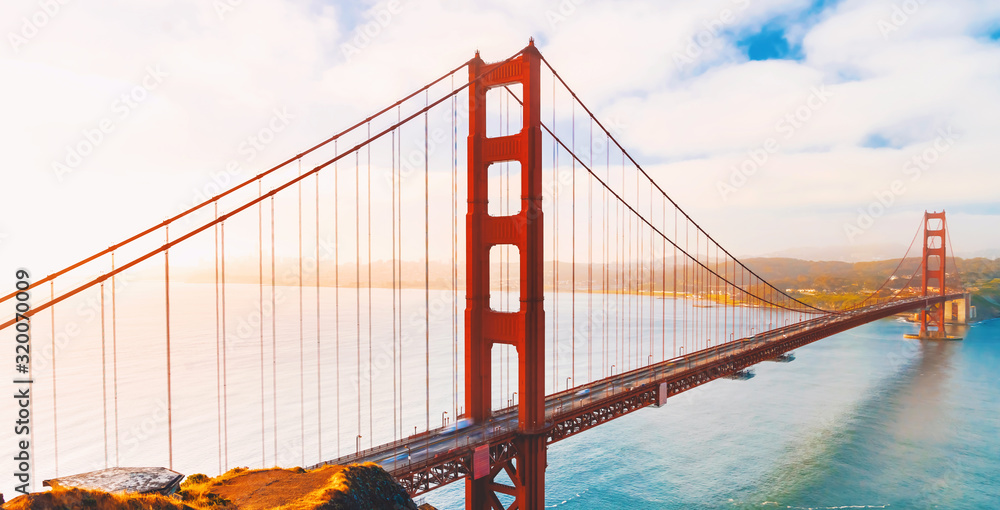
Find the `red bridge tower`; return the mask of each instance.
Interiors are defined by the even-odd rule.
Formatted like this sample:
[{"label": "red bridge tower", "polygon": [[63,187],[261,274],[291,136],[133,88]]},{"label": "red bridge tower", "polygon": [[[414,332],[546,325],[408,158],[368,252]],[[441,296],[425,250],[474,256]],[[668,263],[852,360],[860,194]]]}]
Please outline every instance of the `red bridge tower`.
[{"label": "red bridge tower", "polygon": [[[946,295],[946,228],[945,211],[938,213],[925,212],[924,221],[924,232],[922,262],[922,296],[927,297],[930,291],[941,296]],[[919,334],[920,338],[946,338],[945,323],[945,303],[942,302],[927,308],[920,312],[921,325]],[[936,289],[927,285],[932,279],[936,285]]]},{"label": "red bridge tower", "polygon": [[[467,250],[467,294],[465,354],[465,400],[468,417],[481,424],[491,417],[491,350],[495,343],[515,346],[518,358],[519,427],[513,455],[504,455],[508,460],[492,461],[489,469],[475,472],[466,481],[466,506],[471,509],[503,508],[495,494],[502,493],[516,498],[512,508],[539,509],[544,508],[544,474],[546,466],[544,337],[543,280],[542,156],[540,118],[540,55],[532,42],[518,57],[499,64],[486,64],[476,55],[469,65],[470,80],[469,99]],[[520,309],[514,312],[500,312],[490,309],[490,248],[499,245],[513,245],[518,249],[520,266]],[[486,92],[491,88],[520,83],[523,87],[523,126],[519,134],[490,138],[486,136]],[[491,217],[488,212],[488,169],[490,164],[516,160],[521,166],[521,208],[519,214]],[[513,483],[513,487],[497,483],[496,476],[505,471]]]}]

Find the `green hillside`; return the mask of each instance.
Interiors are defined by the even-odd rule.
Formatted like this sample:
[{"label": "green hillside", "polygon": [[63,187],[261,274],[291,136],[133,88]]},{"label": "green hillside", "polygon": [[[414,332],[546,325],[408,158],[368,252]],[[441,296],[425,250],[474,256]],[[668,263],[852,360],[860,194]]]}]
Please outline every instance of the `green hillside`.
[{"label": "green hillside", "polygon": [[[756,258],[744,260],[746,264],[761,276],[779,288],[808,303],[827,308],[838,308],[859,301],[874,291],[894,273],[898,278],[886,285],[890,292],[900,289],[920,288],[919,258],[911,257],[903,261],[892,260],[852,263],[832,261],[813,261],[785,258]],[[946,269],[949,278],[958,277],[963,287],[972,292],[979,319],[1000,317],[1000,259],[977,258],[961,259],[949,259]]]}]

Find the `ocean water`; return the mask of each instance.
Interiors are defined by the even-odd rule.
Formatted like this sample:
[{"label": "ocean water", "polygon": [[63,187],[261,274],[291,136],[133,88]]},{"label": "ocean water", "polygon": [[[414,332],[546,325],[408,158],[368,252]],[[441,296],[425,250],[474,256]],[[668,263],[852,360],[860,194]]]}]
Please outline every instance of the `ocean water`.
[{"label": "ocean water", "polygon": [[[671,399],[664,408],[643,410],[551,446],[546,481],[546,507],[565,509],[734,509],[767,508],[820,509],[848,508],[951,509],[1000,509],[1000,320],[971,326],[961,342],[923,342],[901,338],[915,326],[888,318],[820,341],[797,351],[794,362],[758,364],[755,378],[747,381],[719,380]],[[464,483],[456,483],[428,494],[425,499],[442,510],[463,509]]]},{"label": "ocean water", "polygon": [[[137,281],[119,287],[114,323],[106,294],[103,345],[99,292],[83,293],[60,305],[54,313],[33,317],[33,423],[35,490],[42,490],[40,480],[112,466],[169,466],[172,428],[174,470],[215,475],[232,467],[307,466],[440,425],[461,412],[464,295],[450,291],[403,290],[397,325],[392,321],[392,291],[383,289],[322,289],[318,308],[314,289],[303,289],[301,309],[298,288],[277,287],[273,312],[269,288],[239,284],[227,285],[224,350],[217,345],[214,285],[175,282],[171,287],[172,412],[167,414],[167,382],[162,283]],[[755,378],[745,381],[719,380],[671,399],[664,408],[643,410],[554,445],[549,451],[546,493],[549,508],[665,508],[1000,508],[1000,321],[973,325],[962,342],[920,342],[901,338],[915,326],[888,318],[798,349],[794,362],[758,364]],[[735,320],[717,308],[695,307],[690,301],[644,297],[568,295],[546,295],[547,392],[657,360],[705,347],[704,333],[723,339],[802,318],[739,310]],[[516,362],[509,351],[494,347],[494,408],[516,398]],[[427,493],[425,500],[443,510],[463,508],[464,481]],[[0,455],[10,460],[15,454],[12,430],[1,434]],[[14,478],[0,476],[0,492],[13,496]],[[2,411],[13,421],[13,405]],[[736,331],[718,325],[736,322]]]}]

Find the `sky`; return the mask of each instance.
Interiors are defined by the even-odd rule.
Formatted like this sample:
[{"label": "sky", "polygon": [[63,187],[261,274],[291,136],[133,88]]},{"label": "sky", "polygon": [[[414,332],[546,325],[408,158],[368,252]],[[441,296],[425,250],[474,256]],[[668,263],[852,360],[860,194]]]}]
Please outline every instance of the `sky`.
[{"label": "sky", "polygon": [[[158,0],[131,1],[15,0],[0,4],[0,113],[0,169],[5,213],[0,216],[0,271],[29,266],[52,271],[174,215],[234,159],[242,164],[230,185],[280,161],[397,99],[480,51],[486,60],[501,60],[524,46],[530,37],[599,118],[613,120],[619,139],[676,201],[717,240],[738,256],[790,255],[816,259],[890,258],[902,255],[925,210],[947,210],[953,245],[960,256],[1000,256],[1000,6],[988,1],[637,0],[633,1],[559,0],[344,2],[340,1]],[[242,142],[265,125],[275,129],[275,140],[250,156]],[[86,139],[95,147],[89,155],[72,153]]]}]

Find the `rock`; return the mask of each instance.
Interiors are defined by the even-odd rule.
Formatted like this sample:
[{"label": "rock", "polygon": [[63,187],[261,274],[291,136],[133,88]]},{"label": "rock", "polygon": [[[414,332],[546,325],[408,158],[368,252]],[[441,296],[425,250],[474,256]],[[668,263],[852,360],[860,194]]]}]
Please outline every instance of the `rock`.
[{"label": "rock", "polygon": [[43,486],[55,488],[76,488],[96,490],[112,493],[129,493],[170,495],[178,489],[180,483],[184,478],[183,474],[161,467],[143,467],[127,468],[117,467],[47,480],[43,480]]}]

